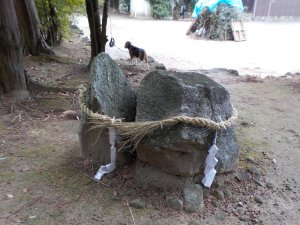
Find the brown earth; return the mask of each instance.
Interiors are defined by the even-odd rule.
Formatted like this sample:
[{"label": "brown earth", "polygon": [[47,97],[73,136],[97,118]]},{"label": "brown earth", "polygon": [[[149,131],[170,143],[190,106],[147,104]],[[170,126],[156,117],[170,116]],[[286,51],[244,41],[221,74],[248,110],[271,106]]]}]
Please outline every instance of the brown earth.
[{"label": "brown earth", "polygon": [[[77,88],[88,83],[87,65],[90,53],[87,44],[79,40],[76,34],[67,42],[55,49],[56,57],[25,57],[24,62],[27,71],[32,79],[47,85],[58,85],[63,89],[48,89],[43,87],[36,91],[31,91],[31,98],[24,102],[16,102],[8,96],[1,98],[0,106],[0,224],[91,224],[116,225],[135,224],[141,225],[190,224],[279,224],[295,225],[300,224],[300,177],[299,173],[300,149],[300,76],[289,76],[278,78],[269,78],[262,80],[251,77],[240,77],[216,71],[207,75],[227,88],[231,94],[232,102],[239,112],[239,120],[236,129],[241,151],[239,170],[236,175],[218,176],[211,190],[205,190],[205,208],[200,212],[192,214],[172,210],[166,207],[166,197],[169,193],[165,190],[155,190],[136,186],[131,166],[122,168],[106,176],[99,184],[89,179],[99,167],[80,158],[78,138],[78,121],[58,117],[64,110],[74,110],[79,112],[78,93],[62,88],[67,87]],[[126,60],[117,60],[126,76],[136,88],[143,77],[148,71],[140,65],[133,66]],[[135,209],[128,206],[128,202],[138,197],[146,201],[146,209]],[[231,192],[231,196],[219,201],[214,195],[216,190],[226,190]],[[257,203],[259,197],[263,203]],[[152,70],[154,65],[150,64]]]}]

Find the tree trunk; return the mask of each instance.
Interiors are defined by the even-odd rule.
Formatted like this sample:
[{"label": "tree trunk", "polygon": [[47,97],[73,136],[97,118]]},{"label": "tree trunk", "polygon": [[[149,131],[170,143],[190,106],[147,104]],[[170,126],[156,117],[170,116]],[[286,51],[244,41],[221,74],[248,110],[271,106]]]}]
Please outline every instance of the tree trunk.
[{"label": "tree trunk", "polygon": [[57,18],[57,14],[55,9],[51,2],[52,1],[48,1],[49,13],[49,19],[50,25],[47,32],[47,40],[46,40],[50,45],[54,46],[58,45],[61,41],[62,37],[60,32],[59,29],[59,23]]},{"label": "tree trunk", "polygon": [[91,59],[90,63],[96,55],[97,55],[101,52],[105,52],[105,45],[107,41],[106,30],[107,20],[107,16],[108,4],[109,0],[105,0],[104,4],[103,13],[102,23],[103,25],[101,30],[100,18],[98,0],[86,0],[86,10],[88,18],[90,30],[91,48]]},{"label": "tree trunk", "polygon": [[105,0],[103,9],[102,26],[102,30],[100,40],[100,52],[105,52],[105,46],[107,41],[108,41],[106,33],[107,23],[108,14],[108,10],[109,0]]},{"label": "tree trunk", "polygon": [[39,55],[40,53],[49,54],[54,54],[52,50],[48,46],[41,34],[40,26],[40,22],[37,13],[34,1],[32,0],[14,0],[14,4],[18,19],[19,28],[21,32],[23,50],[28,51],[32,55]]},{"label": "tree trunk", "polygon": [[5,93],[7,93],[16,90],[27,90],[27,81],[22,64],[22,49],[20,41],[20,33],[16,14],[13,1],[9,0],[2,0],[0,6],[0,89]]}]

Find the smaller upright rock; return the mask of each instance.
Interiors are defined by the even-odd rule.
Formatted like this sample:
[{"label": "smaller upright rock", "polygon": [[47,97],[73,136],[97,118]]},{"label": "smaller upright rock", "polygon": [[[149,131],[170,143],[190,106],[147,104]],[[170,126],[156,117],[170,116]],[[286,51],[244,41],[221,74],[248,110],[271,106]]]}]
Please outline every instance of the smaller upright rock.
[{"label": "smaller upright rock", "polygon": [[[136,109],[136,95],[131,85],[122,72],[122,71],[116,62],[106,53],[101,53],[93,59],[90,71],[90,81],[86,91],[85,104],[94,112],[98,112],[106,115],[112,118],[125,118],[126,121],[134,121]],[[91,123],[87,115],[83,114],[80,125],[79,132],[79,138],[81,150],[81,155],[83,158],[97,162],[102,165],[110,163],[110,154],[109,133],[108,129],[95,128],[95,125]],[[123,153],[117,153],[117,165],[126,161]]]}]

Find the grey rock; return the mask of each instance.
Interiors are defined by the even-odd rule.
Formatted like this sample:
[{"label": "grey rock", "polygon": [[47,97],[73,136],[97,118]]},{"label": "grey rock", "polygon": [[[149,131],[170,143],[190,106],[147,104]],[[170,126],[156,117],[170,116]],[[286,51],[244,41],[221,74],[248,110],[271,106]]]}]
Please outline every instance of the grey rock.
[{"label": "grey rock", "polygon": [[255,202],[260,203],[258,204],[263,204],[263,201],[261,197],[257,196],[254,197]]},{"label": "grey rock", "polygon": [[208,197],[210,194],[210,189],[208,188],[204,188],[203,190],[203,194],[204,198]]},{"label": "grey rock", "polygon": [[224,198],[224,194],[223,191],[219,190],[215,191],[213,194],[216,198],[216,199],[220,200],[224,200],[225,196]]},{"label": "grey rock", "polygon": [[156,62],[154,58],[148,55],[148,63],[155,63]]},{"label": "grey rock", "polygon": [[91,80],[90,98],[87,99],[91,102],[96,101],[98,102],[91,106],[92,108],[95,107],[95,110],[99,110],[109,116],[117,118],[123,118],[127,121],[135,121],[136,103],[136,95],[131,86],[129,82],[122,73],[121,69],[115,61],[111,59],[109,55],[105,53],[101,53],[95,57],[92,63],[91,67],[91,71],[92,75]]},{"label": "grey rock", "polygon": [[79,27],[75,24],[70,24],[70,29],[79,30]]},{"label": "grey rock", "polygon": [[249,162],[253,163],[255,160],[252,156],[247,156],[246,159],[247,162]]},{"label": "grey rock", "polygon": [[160,70],[166,70],[166,68],[163,64],[159,64],[155,66],[155,69]]},{"label": "grey rock", "polygon": [[232,192],[230,190],[226,189],[224,191],[223,189],[224,196],[228,199],[230,199],[232,196]]},{"label": "grey rock", "polygon": [[167,199],[167,205],[168,207],[178,211],[181,211],[183,208],[183,200],[176,196],[168,196]]},{"label": "grey rock", "polygon": [[[180,115],[184,115],[192,117],[203,117],[211,119],[215,121],[220,121],[219,116],[224,121],[232,115],[232,106],[230,100],[229,93],[220,85],[209,78],[202,74],[188,72],[182,73],[158,70],[150,73],[143,79],[137,99],[137,110],[136,121],[149,121],[160,120]],[[179,176],[183,176],[190,177],[203,172],[205,159],[209,148],[212,144],[214,133],[206,128],[201,128],[185,124],[178,124],[172,127],[165,127],[161,130],[157,130],[151,135],[143,139],[137,148],[137,153],[138,159],[151,165],[159,168],[167,173]],[[217,146],[221,149],[217,154],[218,163],[216,167],[218,173],[228,172],[236,169],[238,160],[239,150],[236,140],[235,133],[233,128],[229,128],[218,133]]]},{"label": "grey rock", "polygon": [[222,68],[215,68],[208,71],[211,73],[221,73],[234,76],[239,76],[239,74],[237,70]]},{"label": "grey rock", "polygon": [[[115,61],[112,60],[107,54],[102,53],[95,57],[91,65],[90,74],[90,83],[87,89],[85,102],[88,107],[95,112],[99,112],[108,116],[118,118],[125,118],[126,121],[134,121],[135,117],[136,103],[136,95],[127,79],[123,75],[121,70]],[[79,136],[81,149],[81,153],[82,157],[90,160],[97,161],[102,164],[106,164],[110,162],[110,150],[108,129],[94,129],[93,125],[88,120],[87,116],[83,115],[81,121],[79,132]],[[125,156],[122,154],[117,154],[117,162],[124,162]]]},{"label": "grey rock", "polygon": [[159,201],[154,201],[152,204],[152,205],[155,210],[159,210],[161,207],[161,205]]},{"label": "grey rock", "polygon": [[218,211],[215,215],[215,217],[219,220],[225,220],[226,214],[224,211]]},{"label": "grey rock", "polygon": [[82,40],[84,42],[89,43],[90,41],[91,40],[87,37],[83,37]]},{"label": "grey rock", "polygon": [[81,30],[79,30],[79,34],[82,35],[84,35],[84,32]]},{"label": "grey rock", "polygon": [[221,183],[217,180],[216,179],[215,186],[216,187],[222,187],[222,183]]},{"label": "grey rock", "polygon": [[270,182],[268,182],[267,184],[266,182],[266,187],[270,189],[274,189],[274,184]]},{"label": "grey rock", "polygon": [[218,205],[219,205],[217,201],[213,199],[211,202],[211,203],[214,207],[218,207]]},{"label": "grey rock", "polygon": [[242,202],[238,202],[238,206],[241,207],[243,207],[244,206]]},{"label": "grey rock", "polygon": [[142,209],[145,208],[146,204],[144,200],[140,198],[135,198],[137,199],[132,200],[129,204],[130,207],[138,209]]},{"label": "grey rock", "polygon": [[264,223],[264,221],[262,220],[258,220],[257,224],[259,225],[263,225]]},{"label": "grey rock", "polygon": [[189,213],[192,213],[198,211],[203,208],[204,204],[203,197],[203,192],[202,187],[198,184],[192,184],[184,187],[183,191],[184,205],[184,210]]},{"label": "grey rock", "polygon": [[259,177],[261,173],[258,168],[255,167],[257,166],[252,166],[248,168],[247,171],[251,174],[257,176],[255,177]]},{"label": "grey rock", "polygon": [[235,175],[236,179],[240,182],[243,182],[250,179],[251,178],[251,174],[244,170],[241,170],[237,171]]},{"label": "grey rock", "polygon": [[285,185],[285,189],[289,191],[292,191],[293,190],[291,186],[292,185],[286,184]]},{"label": "grey rock", "polygon": [[249,122],[245,121],[243,121],[239,124],[244,127],[249,127],[250,126]]},{"label": "grey rock", "polygon": [[234,198],[233,196],[233,202],[238,203],[241,199],[239,197],[235,196]]}]

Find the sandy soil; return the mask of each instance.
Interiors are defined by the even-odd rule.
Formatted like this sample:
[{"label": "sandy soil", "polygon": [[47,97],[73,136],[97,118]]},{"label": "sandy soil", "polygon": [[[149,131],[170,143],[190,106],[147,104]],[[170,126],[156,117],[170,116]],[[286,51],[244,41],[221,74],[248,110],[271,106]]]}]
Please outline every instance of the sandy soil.
[{"label": "sandy soil", "polygon": [[[233,175],[226,177],[218,177],[210,191],[205,190],[205,209],[198,213],[190,214],[175,211],[166,207],[165,198],[168,192],[156,192],[156,190],[143,189],[135,185],[134,175],[129,167],[120,169],[104,178],[101,184],[96,183],[89,178],[99,167],[81,159],[79,155],[78,130],[79,122],[58,117],[62,112],[69,109],[79,111],[76,93],[61,91],[39,91],[31,93],[31,99],[25,102],[16,102],[7,95],[0,100],[0,224],[86,224],[121,225],[130,224],[147,225],[235,224],[294,225],[300,224],[300,177],[299,173],[300,153],[300,76],[290,76],[262,79],[254,77],[233,76],[224,72],[212,72],[207,75],[224,86],[230,91],[233,104],[239,111],[239,120],[236,129],[241,152],[238,174],[245,172],[248,176],[240,181]],[[75,35],[54,51],[60,56],[53,59],[42,57],[28,57],[23,60],[28,72],[33,79],[49,85],[57,83],[62,87],[76,87],[87,83],[88,75],[86,68],[90,52],[88,46]],[[148,71],[140,66],[130,66],[125,53],[120,49],[112,52],[110,48],[109,52],[116,57],[124,55],[118,62],[131,83],[137,87],[141,79]],[[161,56],[166,65],[174,65],[181,70],[187,69],[181,58],[177,58],[176,51],[171,59],[167,55]],[[129,208],[127,203],[138,197],[146,200],[146,208],[142,209]],[[163,30],[166,23],[173,26],[186,23],[167,21],[160,27],[158,21],[153,21],[154,27],[149,26],[147,30]],[[218,201],[213,194],[217,189],[222,191],[226,189],[230,191],[232,195]],[[156,49],[149,50],[151,56],[158,56],[162,53]],[[122,32],[123,18],[115,32]],[[259,197],[262,203],[256,202]],[[124,33],[124,39],[129,38]],[[154,64],[150,64],[152,70]],[[158,203],[160,207],[154,207]]]}]

